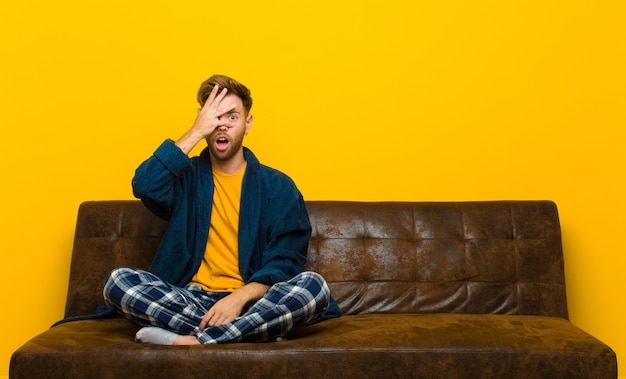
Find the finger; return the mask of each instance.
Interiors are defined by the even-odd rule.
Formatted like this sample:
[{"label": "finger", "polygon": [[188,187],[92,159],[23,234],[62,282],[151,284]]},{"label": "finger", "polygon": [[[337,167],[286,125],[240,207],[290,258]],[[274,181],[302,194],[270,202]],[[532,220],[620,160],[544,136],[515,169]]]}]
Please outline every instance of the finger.
[{"label": "finger", "polygon": [[207,319],[202,321],[199,327],[199,330],[202,331],[206,328],[212,326],[211,319],[209,318]]},{"label": "finger", "polygon": [[223,88],[215,98],[215,102],[218,106],[226,95],[228,91],[227,87]]},{"label": "finger", "polygon": [[228,323],[234,320],[235,319],[229,316],[226,316],[222,318],[217,325],[223,325]]},{"label": "finger", "polygon": [[206,327],[213,327],[221,325],[221,324],[218,317],[214,317],[207,323]]},{"label": "finger", "polygon": [[200,323],[198,327],[199,331],[202,332],[209,324],[212,315],[209,310],[204,316],[203,316]]},{"label": "finger", "polygon": [[231,111],[236,108],[236,104],[234,103],[229,104],[224,106],[220,106],[217,110],[216,108],[215,113],[218,118],[218,119]]},{"label": "finger", "polygon": [[217,95],[219,90],[219,86],[217,85],[215,85],[212,89],[208,96],[203,105],[203,108],[211,106],[214,100]]},{"label": "finger", "polygon": [[221,102],[226,95],[229,89],[225,88],[219,90],[219,86],[215,85],[212,90],[203,107],[203,109],[212,109],[215,113]]}]

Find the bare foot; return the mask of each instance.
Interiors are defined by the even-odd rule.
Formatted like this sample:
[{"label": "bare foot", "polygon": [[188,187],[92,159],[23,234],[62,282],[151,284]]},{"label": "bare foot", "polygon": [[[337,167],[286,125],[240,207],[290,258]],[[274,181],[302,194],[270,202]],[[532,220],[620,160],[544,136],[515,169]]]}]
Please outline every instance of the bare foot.
[{"label": "bare foot", "polygon": [[186,335],[179,335],[173,340],[173,345],[199,345],[200,343],[198,339],[194,336]]}]

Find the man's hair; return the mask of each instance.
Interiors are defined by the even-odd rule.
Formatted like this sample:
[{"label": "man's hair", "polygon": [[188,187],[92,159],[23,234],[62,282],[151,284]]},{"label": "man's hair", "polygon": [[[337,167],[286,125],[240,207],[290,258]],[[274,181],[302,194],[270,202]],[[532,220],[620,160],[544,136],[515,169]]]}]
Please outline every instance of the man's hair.
[{"label": "man's hair", "polygon": [[202,83],[198,92],[197,99],[201,106],[204,106],[204,104],[215,85],[219,86],[220,91],[224,88],[228,89],[227,94],[232,94],[237,96],[241,99],[244,110],[248,114],[252,106],[252,100],[250,90],[245,86],[234,79],[223,75],[214,75]]}]

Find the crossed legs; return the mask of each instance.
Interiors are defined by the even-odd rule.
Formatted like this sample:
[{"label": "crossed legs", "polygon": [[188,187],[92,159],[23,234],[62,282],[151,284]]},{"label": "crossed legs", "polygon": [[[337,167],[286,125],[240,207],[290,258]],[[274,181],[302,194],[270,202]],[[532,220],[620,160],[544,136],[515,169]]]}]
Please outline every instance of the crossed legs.
[{"label": "crossed legs", "polygon": [[[185,343],[263,342],[281,337],[291,331],[316,320],[322,316],[328,306],[330,297],[329,289],[325,281],[319,274],[312,272],[304,272],[285,282],[277,283],[270,287],[263,297],[250,305],[240,316],[230,323],[198,330],[201,319],[213,304],[229,293],[203,292],[198,286],[190,285],[182,288],[166,283],[156,276],[146,271],[127,267],[112,270],[104,286],[104,298],[108,306],[122,314],[131,321],[142,326],[158,327],[166,333],[162,333],[157,329],[140,330],[136,339],[143,341],[163,341],[160,343]],[[163,339],[147,339],[145,335],[158,333]]]}]

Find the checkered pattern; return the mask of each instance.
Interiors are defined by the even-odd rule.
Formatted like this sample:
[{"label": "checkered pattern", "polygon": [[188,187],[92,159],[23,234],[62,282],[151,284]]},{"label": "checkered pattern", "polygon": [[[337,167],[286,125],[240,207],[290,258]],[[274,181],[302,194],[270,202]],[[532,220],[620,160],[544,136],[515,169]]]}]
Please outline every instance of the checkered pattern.
[{"label": "checkered pattern", "polygon": [[322,316],[329,304],[330,292],[325,280],[318,274],[313,272],[304,272],[285,282],[277,283],[270,287],[263,297],[250,305],[235,321],[219,326],[206,328],[200,333],[197,328],[204,314],[219,300],[229,294],[206,292],[195,285],[189,285],[184,288],[174,286],[163,281],[148,271],[124,267],[113,270],[105,283],[104,292],[105,301],[108,306],[124,315],[129,320],[143,326],[156,326],[168,329],[182,335],[195,335],[201,343],[250,342],[260,342],[274,339],[315,320]]}]

